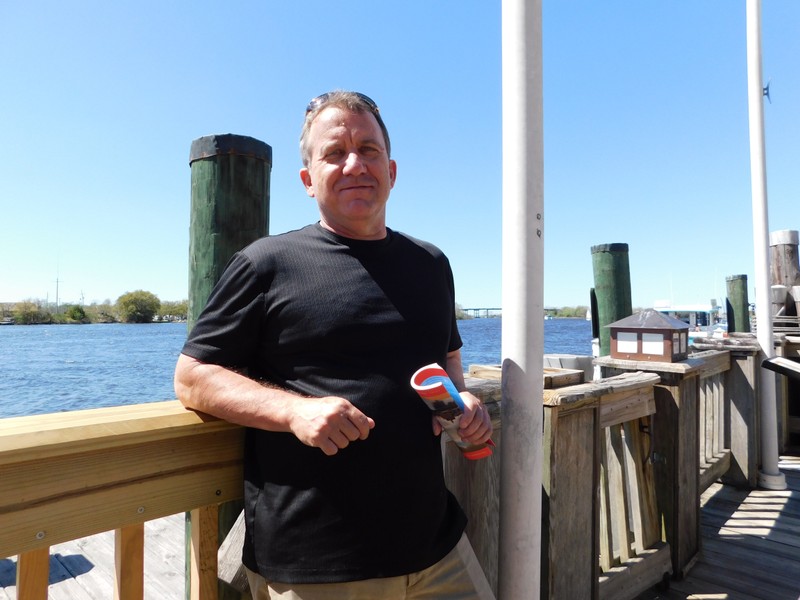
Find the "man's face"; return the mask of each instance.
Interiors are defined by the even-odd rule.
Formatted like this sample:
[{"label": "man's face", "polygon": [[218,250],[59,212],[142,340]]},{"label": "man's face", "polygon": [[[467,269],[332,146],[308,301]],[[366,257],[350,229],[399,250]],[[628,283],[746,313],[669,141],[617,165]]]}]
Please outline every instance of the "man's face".
[{"label": "man's face", "polygon": [[309,165],[301,170],[300,175],[308,194],[317,200],[323,226],[341,235],[358,239],[378,239],[385,236],[385,207],[396,176],[396,163],[388,157],[382,132],[372,113],[354,113],[334,107],[324,109],[317,115],[309,131]]}]

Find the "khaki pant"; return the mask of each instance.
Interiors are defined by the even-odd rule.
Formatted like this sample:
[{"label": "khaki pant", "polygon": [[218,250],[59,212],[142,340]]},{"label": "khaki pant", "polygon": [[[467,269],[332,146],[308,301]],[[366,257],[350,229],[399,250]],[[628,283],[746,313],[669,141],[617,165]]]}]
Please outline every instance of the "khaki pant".
[{"label": "khaki pant", "polygon": [[268,582],[258,574],[247,570],[247,575],[254,600],[269,600],[273,599],[288,600],[494,600],[494,596],[466,535],[462,536],[456,547],[443,559],[429,568],[409,575],[350,582],[323,584],[291,584]]}]

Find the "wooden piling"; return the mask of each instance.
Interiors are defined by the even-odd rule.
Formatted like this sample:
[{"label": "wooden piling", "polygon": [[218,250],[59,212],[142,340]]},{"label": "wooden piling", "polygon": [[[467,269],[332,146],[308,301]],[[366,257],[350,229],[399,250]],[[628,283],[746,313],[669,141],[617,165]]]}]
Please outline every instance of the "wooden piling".
[{"label": "wooden piling", "polygon": [[265,143],[247,136],[225,134],[201,137],[192,142],[190,153],[191,179],[190,265],[189,286],[189,328],[193,325],[205,305],[212,289],[232,255],[243,247],[268,233],[269,217],[269,190],[272,148]]},{"label": "wooden piling", "polygon": [[727,297],[726,304],[726,309],[728,325],[728,332],[737,332],[748,333],[751,331],[750,326],[750,320],[747,284],[747,276],[743,274],[728,276],[726,280]]},{"label": "wooden piling", "polygon": [[[192,142],[190,152],[191,182],[191,199],[189,293],[188,325],[190,330],[205,306],[212,290],[233,254],[252,242],[268,234],[269,220],[269,191],[272,151],[268,144],[247,136],[226,134],[201,137]],[[220,544],[234,524],[243,506],[241,500],[220,505],[218,525]],[[234,600],[240,598],[241,594],[219,581],[219,600]],[[187,540],[192,540],[191,519],[187,514]],[[191,594],[189,583],[190,575],[187,570],[187,600]],[[187,542],[187,558],[192,549]]]},{"label": "wooden piling", "polygon": [[798,257],[798,245],[800,241],[800,236],[796,230],[781,230],[770,233],[770,251],[771,281],[772,285],[783,285],[789,288],[800,285],[800,265]]},{"label": "wooden piling", "polygon": [[628,244],[622,243],[612,243],[593,246],[591,250],[594,276],[594,290],[597,301],[597,321],[600,343],[600,356],[610,355],[610,332],[607,325],[632,314],[631,290],[628,251]]}]

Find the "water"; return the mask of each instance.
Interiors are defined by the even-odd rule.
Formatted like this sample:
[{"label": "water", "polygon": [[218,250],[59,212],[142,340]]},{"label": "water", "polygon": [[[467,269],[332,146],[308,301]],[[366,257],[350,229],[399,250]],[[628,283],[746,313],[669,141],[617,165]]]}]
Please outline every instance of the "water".
[{"label": "water", "polygon": [[[459,329],[464,344],[462,350],[462,360],[465,370],[471,364],[501,364],[501,328],[502,320],[497,318],[483,318],[459,321]],[[544,321],[544,354],[573,354],[587,356],[591,355],[591,322],[581,319],[552,319]]]},{"label": "water", "polygon": [[[126,324],[0,326],[0,418],[148,402],[175,398],[172,382],[174,366],[187,334],[186,323]],[[460,320],[459,327],[464,343],[462,358],[465,369],[471,364],[499,364],[501,352],[501,318]],[[553,319],[544,321],[545,353],[591,355],[591,323],[578,319]]]},{"label": "water", "polygon": [[161,324],[117,324],[0,326],[0,417],[36,414],[148,402],[175,398],[172,382],[175,363],[185,340],[187,330],[185,322]]}]

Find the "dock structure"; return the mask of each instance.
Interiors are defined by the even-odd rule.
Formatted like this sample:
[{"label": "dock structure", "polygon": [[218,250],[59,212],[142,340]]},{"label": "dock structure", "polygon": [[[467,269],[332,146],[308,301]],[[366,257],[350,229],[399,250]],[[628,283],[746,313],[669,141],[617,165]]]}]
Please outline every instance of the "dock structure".
[{"label": "dock structure", "polygon": [[[668,588],[651,588],[637,596],[637,600],[667,600],[693,598],[717,598],[731,600],[755,600],[795,599],[800,595],[800,526],[800,456],[782,456],[779,465],[787,480],[788,489],[784,491],[738,489],[717,483],[711,485],[701,496],[701,551],[696,564],[682,581],[671,581]],[[110,531],[56,545],[50,549],[49,570],[49,598],[77,600],[112,598],[114,573],[114,532]],[[144,563],[144,598],[151,600],[185,600],[184,567],[184,514],[180,513],[149,522],[145,526]],[[0,600],[16,600],[16,558],[0,559]]]},{"label": "dock structure", "polygon": [[[788,482],[788,490],[758,490],[758,408],[760,351],[751,333],[712,342],[680,363],[647,363],[606,358],[595,359],[604,377],[587,383],[580,369],[545,369],[544,412],[544,457],[541,574],[541,598],[621,600],[698,597],[775,599],[800,597],[800,465],[800,459],[784,444],[780,467]],[[125,600],[186,598],[214,600],[218,599],[218,512],[221,505],[242,495],[243,428],[186,410],[178,401],[0,419],[0,600],[119,598]],[[470,518],[467,533],[492,588],[498,590],[499,506],[503,435],[501,367],[472,365],[466,381],[468,389],[483,401],[492,415],[497,452],[473,465],[450,443],[445,443],[445,478]],[[787,357],[800,360],[800,338],[786,339],[780,351]],[[191,514],[191,553],[185,554],[185,513]],[[654,587],[669,582],[668,590]]]}]

